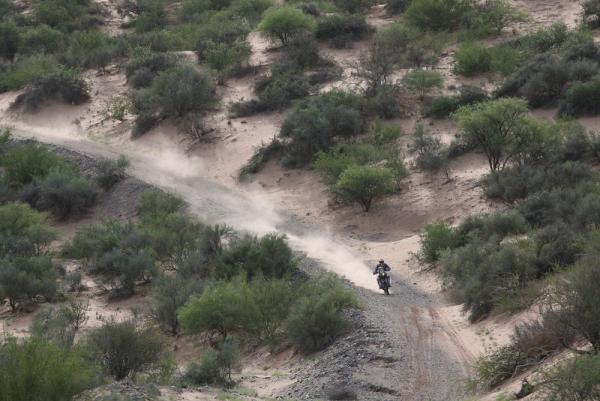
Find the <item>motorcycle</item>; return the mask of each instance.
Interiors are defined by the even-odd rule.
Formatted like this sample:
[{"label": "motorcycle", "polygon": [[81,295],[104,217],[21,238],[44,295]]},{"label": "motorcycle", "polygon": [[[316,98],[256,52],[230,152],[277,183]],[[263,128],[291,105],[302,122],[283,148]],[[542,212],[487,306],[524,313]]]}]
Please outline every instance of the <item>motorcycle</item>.
[{"label": "motorcycle", "polygon": [[386,295],[390,295],[389,291],[390,285],[390,278],[388,274],[385,272],[381,271],[378,273],[378,277],[377,279],[379,286],[379,288],[383,290],[384,291]]}]

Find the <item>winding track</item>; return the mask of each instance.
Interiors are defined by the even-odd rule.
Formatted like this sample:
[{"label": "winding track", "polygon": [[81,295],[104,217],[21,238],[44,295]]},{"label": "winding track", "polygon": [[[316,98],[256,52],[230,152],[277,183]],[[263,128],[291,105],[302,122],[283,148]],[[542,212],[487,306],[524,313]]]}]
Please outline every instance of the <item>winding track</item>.
[{"label": "winding track", "polygon": [[[367,266],[356,258],[346,247],[318,229],[300,223],[271,207],[260,198],[225,187],[198,175],[185,173],[183,169],[165,167],[160,162],[160,157],[145,155],[130,150],[127,154],[131,161],[131,174],[140,180],[176,193],[187,201],[192,211],[205,221],[213,223],[227,223],[238,229],[254,232],[258,234],[275,231],[286,234],[291,240],[292,245],[320,262],[327,268],[343,275],[341,266],[355,270],[352,276],[357,291],[362,296],[365,309],[365,316],[373,334],[365,342],[375,354],[383,352],[375,348],[385,343],[384,355],[372,358],[364,364],[353,367],[349,380],[360,387],[359,395],[365,400],[440,401],[457,401],[461,399],[461,390],[463,381],[467,375],[470,356],[450,325],[441,318],[436,309],[444,304],[434,295],[421,292],[409,283],[396,279],[392,296],[387,297],[373,291],[374,281]],[[42,133],[15,129],[14,134],[19,137],[31,138],[94,157],[114,157],[124,152],[84,139],[71,139],[46,135]]]}]

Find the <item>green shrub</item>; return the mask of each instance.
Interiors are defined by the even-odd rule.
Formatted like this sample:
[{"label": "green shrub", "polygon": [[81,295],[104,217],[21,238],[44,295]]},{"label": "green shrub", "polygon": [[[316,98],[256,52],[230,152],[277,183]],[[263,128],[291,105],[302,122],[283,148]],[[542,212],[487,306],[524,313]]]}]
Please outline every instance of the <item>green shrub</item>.
[{"label": "green shrub", "polygon": [[19,32],[15,24],[11,22],[0,22],[0,57],[9,61],[13,59],[17,52],[19,48],[20,38]]},{"label": "green shrub", "polygon": [[312,32],[315,28],[315,23],[313,18],[294,7],[286,6],[276,7],[266,11],[262,20],[258,28],[265,36],[274,41],[278,41],[285,46],[294,37],[305,32]]},{"label": "green shrub", "polygon": [[409,144],[409,151],[415,154],[415,162],[417,167],[434,173],[443,170],[447,178],[449,179],[449,166],[448,149],[443,144],[439,138],[435,137],[427,132],[422,124],[417,124]]},{"label": "green shrub", "polygon": [[74,298],[69,300],[66,304],[58,308],[48,306],[41,309],[34,315],[33,321],[30,330],[32,335],[53,343],[64,348],[68,348],[72,346],[75,338],[75,334],[88,319],[87,313],[89,310],[89,301],[79,300]]},{"label": "green shrub", "polygon": [[17,108],[21,107],[29,111],[34,111],[40,108],[43,104],[52,100],[59,100],[71,105],[80,104],[86,101],[90,98],[90,87],[89,83],[78,71],[65,69],[58,72],[45,75],[36,78],[30,83],[25,92],[19,95],[11,106],[11,108]]},{"label": "green shrub", "polygon": [[36,337],[28,339],[4,339],[0,345],[0,401],[29,401],[35,399],[51,401],[62,401],[70,399],[85,390],[98,384],[97,373],[94,365],[77,349],[66,350]]},{"label": "green shrub", "polygon": [[252,52],[252,48],[248,42],[244,40],[239,40],[233,43],[218,43],[210,42],[203,44],[203,48],[200,55],[201,60],[218,73],[218,83],[222,85],[226,77],[235,72],[240,70],[247,65]]},{"label": "green shrub", "polygon": [[570,87],[566,94],[564,101],[561,105],[560,112],[562,114],[573,116],[590,115],[595,115],[600,113],[600,107],[598,107],[598,102],[600,99],[600,80],[596,80],[583,83],[579,82]]},{"label": "green shrub", "polygon": [[132,100],[135,112],[138,116],[137,125],[137,134],[143,133],[142,128],[148,128],[145,124],[148,118],[153,120],[165,117],[181,120],[187,117],[200,115],[215,103],[215,89],[212,81],[207,74],[198,70],[192,66],[183,66],[170,69],[160,73],[152,82],[150,87],[135,94]]},{"label": "green shrub", "polygon": [[332,91],[314,98],[309,99],[299,104],[284,122],[281,128],[280,135],[284,140],[283,144],[284,150],[284,164],[288,166],[302,166],[311,162],[314,155],[321,150],[328,150],[332,145],[335,138],[347,138],[355,136],[363,132],[366,122],[361,109],[361,100],[356,94],[338,91]]},{"label": "green shrub", "polygon": [[282,150],[281,142],[275,138],[270,143],[261,145],[256,151],[246,165],[241,168],[239,174],[239,178],[243,179],[249,175],[258,173],[266,164],[271,159],[276,156],[281,154]]},{"label": "green shrub", "polygon": [[357,166],[349,166],[341,175],[335,186],[335,192],[340,199],[349,202],[355,202],[360,204],[365,212],[369,211],[373,201],[387,194],[395,192],[395,180],[393,171],[385,167]]},{"label": "green shrub", "polygon": [[170,53],[144,53],[140,56],[136,57],[129,61],[125,68],[126,75],[129,83],[133,88],[140,88],[149,86],[154,78],[161,72],[177,66],[180,62],[177,56]]},{"label": "green shrub", "polygon": [[37,209],[51,212],[54,216],[60,220],[65,220],[72,217],[83,215],[95,205],[97,200],[97,192],[93,185],[73,172],[68,170],[51,170],[49,174],[42,179],[37,179],[31,184],[24,188],[21,194],[21,199],[27,202]]},{"label": "green shrub", "polygon": [[94,26],[99,25],[103,20],[101,16],[102,10],[101,6],[88,0],[71,1],[69,0],[32,0],[33,14],[37,22],[65,31],[87,30]]},{"label": "green shrub", "polygon": [[442,75],[434,71],[426,70],[413,70],[405,75],[402,80],[405,87],[412,91],[416,92],[421,100],[425,99],[426,94],[433,89],[441,89],[444,81]]},{"label": "green shrub", "polygon": [[372,0],[333,0],[334,5],[339,8],[347,12],[352,13],[362,12],[367,10],[372,4]]},{"label": "green shrub", "polygon": [[204,385],[219,384],[228,387],[232,386],[234,383],[231,376],[233,370],[239,367],[240,363],[240,352],[238,347],[231,339],[220,343],[217,348],[210,348],[204,351],[199,363],[191,362],[188,366],[183,377],[184,382],[195,385]]},{"label": "green shrub", "polygon": [[475,321],[488,315],[494,308],[505,300],[516,296],[537,274],[535,267],[535,254],[530,244],[526,241],[512,241],[498,247],[489,243],[483,243],[479,241],[472,241],[467,245],[444,255],[441,263],[444,269],[444,273],[449,277],[455,288],[462,297],[464,302],[464,308],[470,312],[469,319]]},{"label": "green shrub", "polygon": [[40,53],[51,54],[62,50],[65,45],[65,41],[64,34],[59,30],[49,27],[46,25],[39,25],[41,26],[30,27],[21,34],[21,38],[20,53],[29,54],[36,54]]},{"label": "green shrub", "polygon": [[134,21],[134,25],[137,32],[146,32],[155,30],[159,30],[166,25],[167,14],[165,9],[166,1],[162,0],[138,0],[137,2],[139,9],[139,14]]},{"label": "green shrub", "polygon": [[496,35],[500,35],[504,29],[512,24],[520,22],[525,22],[527,18],[526,14],[507,0],[487,0],[479,6],[476,14],[469,23],[469,29],[478,36]]},{"label": "green shrub", "polygon": [[247,292],[240,279],[236,281],[221,281],[205,288],[201,295],[193,297],[180,309],[178,316],[182,329],[187,333],[218,333],[224,340],[232,333],[241,330],[252,316],[247,313],[253,306],[247,302]]},{"label": "green shrub", "polygon": [[89,354],[98,361],[104,371],[116,380],[122,380],[128,377],[135,378],[138,374],[155,370],[168,369],[169,355],[166,341],[157,330],[151,327],[142,325],[134,321],[128,321],[118,322],[111,320],[93,331],[87,336],[86,341]]},{"label": "green shrub", "polygon": [[62,68],[53,56],[38,55],[34,55],[23,59],[10,66],[5,70],[0,69],[0,92],[11,90],[19,89],[40,77],[61,72]]},{"label": "green shrub", "polygon": [[492,55],[489,49],[472,43],[468,43],[461,46],[457,51],[455,55],[455,64],[454,69],[455,73],[465,76],[472,76],[484,73],[491,72],[493,63]]},{"label": "green shrub", "polygon": [[142,193],[139,201],[138,210],[139,214],[143,217],[152,216],[162,216],[175,213],[181,210],[185,204],[181,199],[173,195],[159,191],[150,191]]},{"label": "green shrub", "polygon": [[98,183],[104,190],[108,190],[126,177],[126,170],[130,164],[129,160],[124,156],[120,156],[117,160],[103,159],[99,162],[98,167],[99,173],[96,179]]},{"label": "green shrub", "polygon": [[46,254],[52,241],[56,239],[57,233],[48,225],[48,216],[44,213],[33,210],[30,206],[22,203],[8,203],[0,206],[0,258],[35,256],[41,256]]},{"label": "green shrub", "polygon": [[370,144],[341,144],[336,146],[328,152],[319,152],[316,156],[313,167],[325,184],[334,185],[342,174],[348,167],[355,165],[366,165],[382,160],[381,150]]},{"label": "green shrub", "polygon": [[469,0],[413,0],[406,10],[405,17],[409,23],[414,25],[424,31],[430,30],[435,31],[452,31],[458,29],[466,16],[474,10],[474,3]]},{"label": "green shrub", "polygon": [[325,39],[329,40],[333,46],[339,48],[348,47],[349,42],[363,39],[371,31],[363,15],[349,14],[331,14],[322,17],[317,20],[315,35],[318,39]]},{"label": "green shrub", "polygon": [[436,263],[440,258],[443,251],[456,247],[457,243],[456,235],[454,229],[449,224],[442,222],[427,224],[420,235],[420,255],[422,256],[423,260],[429,263]]},{"label": "green shrub", "polygon": [[313,352],[321,350],[331,344],[343,333],[347,330],[350,324],[343,315],[342,311],[359,306],[357,300],[351,292],[345,288],[334,275],[324,275],[316,279],[308,282],[303,290],[303,295],[296,303],[285,324],[288,337],[304,352]]},{"label": "green shrub", "polygon": [[225,248],[219,258],[219,265],[216,273],[218,277],[232,278],[240,274],[245,274],[250,280],[258,276],[262,276],[270,278],[282,278],[287,276],[295,271],[297,266],[297,261],[284,236],[277,234],[268,234],[260,238],[253,236],[247,235],[237,239],[233,240],[229,246]]},{"label": "green shrub", "polygon": [[573,357],[555,367],[544,374],[543,381],[547,396],[552,400],[571,401],[591,401],[600,397],[600,356],[596,355],[582,355]]},{"label": "green shrub", "polygon": [[17,307],[31,302],[38,297],[42,297],[47,300],[52,298],[55,294],[57,289],[57,285],[56,281],[57,277],[56,272],[52,265],[50,258],[42,256],[10,259],[0,259],[0,293],[7,299],[13,313]]},{"label": "green shrub", "polygon": [[453,96],[442,96],[433,100],[427,111],[426,115],[437,119],[441,119],[446,118],[456,111],[461,106],[457,98]]},{"label": "green shrub", "polygon": [[2,158],[2,164],[4,168],[4,175],[10,185],[17,188],[30,183],[39,178],[43,179],[54,169],[59,169],[66,168],[66,162],[47,147],[36,143],[15,147],[8,151]]}]

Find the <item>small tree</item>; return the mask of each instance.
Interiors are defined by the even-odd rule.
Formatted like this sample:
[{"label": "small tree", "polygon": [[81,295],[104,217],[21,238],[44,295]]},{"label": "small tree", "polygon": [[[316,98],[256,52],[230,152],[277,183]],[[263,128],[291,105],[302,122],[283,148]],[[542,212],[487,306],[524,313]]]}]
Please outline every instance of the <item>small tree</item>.
[{"label": "small tree", "polygon": [[188,300],[191,295],[200,291],[200,283],[192,279],[185,279],[179,276],[163,275],[154,284],[152,295],[152,304],[151,311],[153,319],[164,329],[175,335],[179,333],[179,326],[178,311]]},{"label": "small tree", "polygon": [[156,329],[131,321],[118,322],[111,320],[89,334],[87,338],[88,347],[92,357],[96,358],[107,374],[111,375],[117,380],[122,380],[128,377],[134,378],[137,374],[152,369],[165,361],[168,356],[167,345],[164,339]]},{"label": "small tree", "polygon": [[231,332],[240,328],[248,318],[246,312],[247,304],[245,294],[240,291],[240,287],[233,282],[223,281],[215,284],[205,289],[201,295],[190,299],[180,310],[179,315],[179,320],[184,331],[190,333],[211,332],[215,332],[221,335],[224,340]]},{"label": "small tree", "polygon": [[596,355],[594,356],[578,356],[570,359],[562,363],[558,366],[545,373],[543,383],[549,397],[548,399],[566,401],[593,401],[600,398],[600,356]]},{"label": "small tree", "polygon": [[526,101],[515,98],[504,98],[464,107],[454,114],[460,127],[468,140],[478,144],[486,154],[491,172],[502,170],[513,156],[510,151],[511,145],[524,135],[523,128],[527,126],[526,122],[528,109]]},{"label": "small tree", "polygon": [[448,148],[444,146],[440,139],[428,133],[422,124],[418,124],[415,128],[409,147],[410,152],[416,154],[415,161],[417,166],[422,169],[433,172],[443,171],[447,179],[450,179],[449,159],[448,154]]},{"label": "small tree", "polygon": [[236,343],[230,340],[222,341],[216,348],[210,348],[204,351],[199,363],[193,362],[189,364],[183,378],[187,382],[196,385],[219,384],[225,387],[231,387],[234,383],[231,376],[233,370],[239,366],[240,354],[239,349]]},{"label": "small tree", "polygon": [[250,44],[246,41],[238,41],[232,44],[220,43],[210,43],[204,51],[203,49],[201,57],[207,65],[218,73],[218,84],[223,86],[227,74],[233,69],[241,67],[246,63],[247,63],[252,51]]},{"label": "small tree", "polygon": [[57,238],[57,233],[48,224],[48,214],[34,211],[29,205],[22,203],[8,203],[0,207],[0,259],[3,258],[21,256],[40,256],[46,253],[51,242]]},{"label": "small tree", "polygon": [[426,70],[414,70],[405,75],[402,81],[405,86],[410,90],[416,92],[419,96],[420,100],[423,100],[428,92],[435,88],[439,89],[442,88],[444,80],[441,74],[434,71]]},{"label": "small tree", "polygon": [[312,33],[316,26],[314,19],[310,16],[304,13],[300,9],[290,6],[283,6],[270,9],[265,14],[258,28],[263,34],[272,40],[278,41],[284,46],[288,44],[292,38],[307,31]]},{"label": "small tree", "polygon": [[16,147],[10,150],[2,157],[1,161],[4,168],[4,174],[9,184],[15,187],[19,187],[32,182],[36,178],[42,178],[49,174],[52,169],[66,167],[66,162],[54,153],[46,146],[38,144],[28,144],[28,145]]},{"label": "small tree", "polygon": [[56,292],[57,287],[56,280],[57,276],[50,259],[46,257],[32,257],[28,258],[19,258],[14,260],[0,259],[0,293],[6,297],[13,312],[17,310],[17,306],[33,301],[36,297],[41,296],[49,299],[53,297]]},{"label": "small tree", "polygon": [[486,0],[481,7],[480,13],[482,14],[482,21],[487,27],[487,29],[492,28],[496,35],[500,35],[505,27],[518,22],[522,22],[526,21],[526,14],[517,8],[507,0]]},{"label": "small tree", "polygon": [[359,203],[366,213],[370,210],[373,200],[394,192],[394,173],[388,168],[383,167],[361,166],[349,166],[341,175],[335,187],[336,192],[340,198],[346,201]]}]

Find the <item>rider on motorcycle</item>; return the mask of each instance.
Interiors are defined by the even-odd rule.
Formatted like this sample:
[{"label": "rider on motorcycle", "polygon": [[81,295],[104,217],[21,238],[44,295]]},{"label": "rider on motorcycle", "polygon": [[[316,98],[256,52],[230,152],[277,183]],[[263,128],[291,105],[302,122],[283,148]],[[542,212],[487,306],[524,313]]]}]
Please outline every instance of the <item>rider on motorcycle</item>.
[{"label": "rider on motorcycle", "polygon": [[391,269],[384,261],[383,259],[380,259],[378,264],[375,268],[375,269],[373,273],[375,275],[379,275],[377,276],[377,280],[380,290],[382,287],[382,283],[383,285],[382,279],[386,280],[389,288],[391,286],[390,279],[389,275],[387,274]]}]

